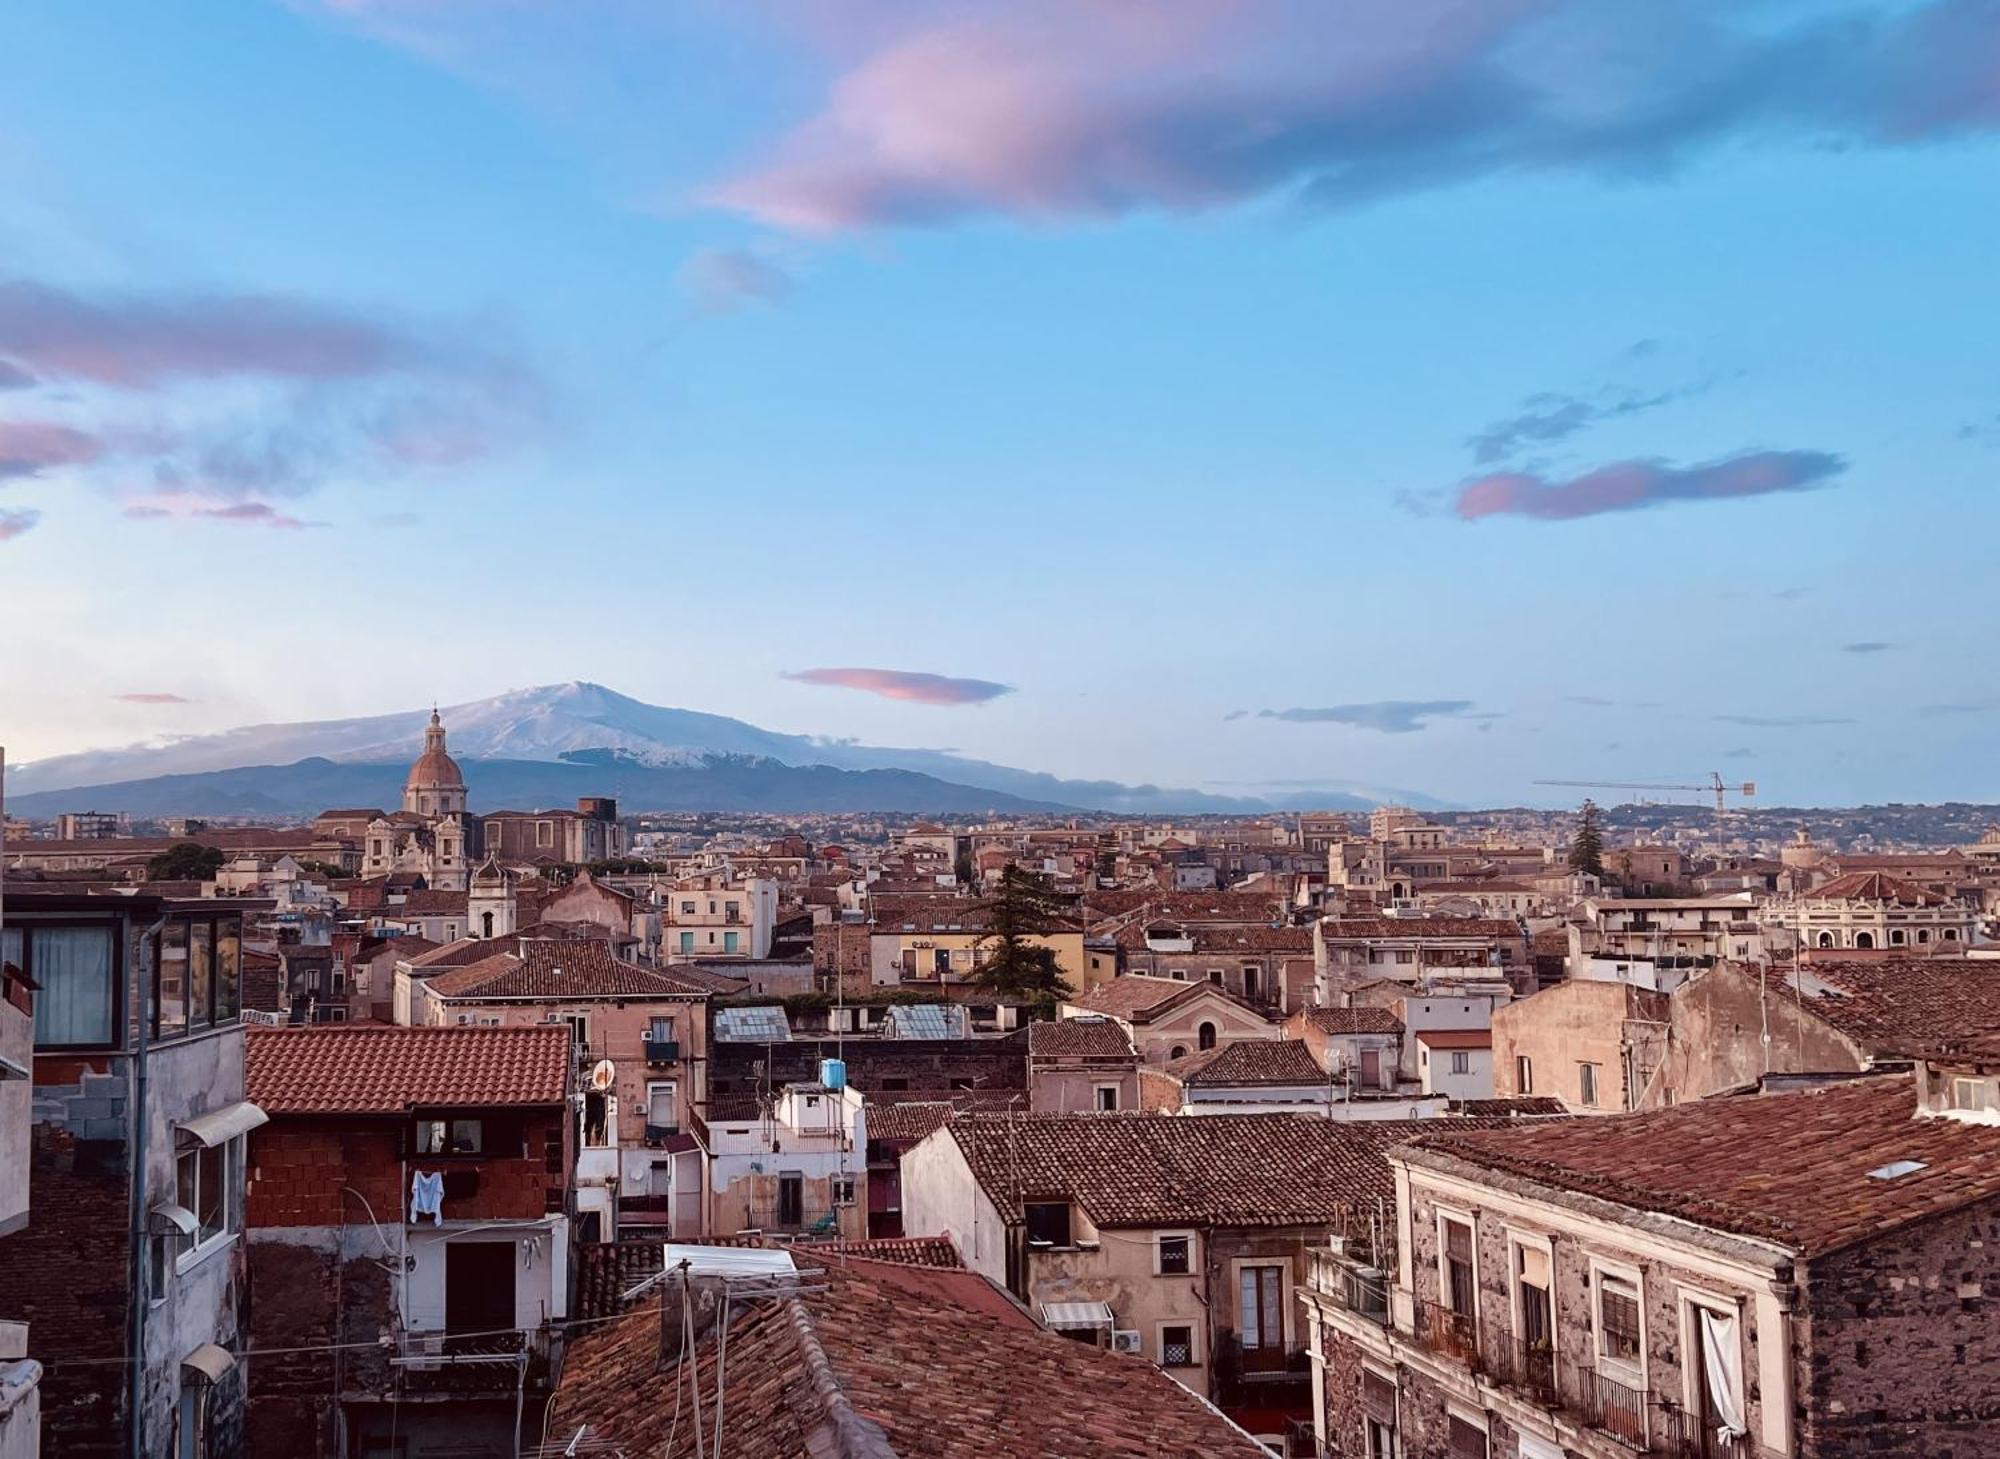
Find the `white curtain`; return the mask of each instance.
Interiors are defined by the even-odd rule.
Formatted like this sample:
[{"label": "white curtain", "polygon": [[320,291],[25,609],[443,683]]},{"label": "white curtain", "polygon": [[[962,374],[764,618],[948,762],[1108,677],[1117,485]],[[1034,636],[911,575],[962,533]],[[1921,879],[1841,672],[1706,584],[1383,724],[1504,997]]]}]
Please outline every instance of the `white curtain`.
[{"label": "white curtain", "polygon": [[37,1046],[109,1044],[112,1040],[112,975],[114,934],[108,927],[33,928],[30,974],[40,986],[35,996],[35,1032]]},{"label": "white curtain", "polygon": [[1704,1366],[1710,1397],[1724,1430],[1732,1436],[1746,1432],[1737,1317],[1724,1315],[1705,1308],[1697,1308]]}]

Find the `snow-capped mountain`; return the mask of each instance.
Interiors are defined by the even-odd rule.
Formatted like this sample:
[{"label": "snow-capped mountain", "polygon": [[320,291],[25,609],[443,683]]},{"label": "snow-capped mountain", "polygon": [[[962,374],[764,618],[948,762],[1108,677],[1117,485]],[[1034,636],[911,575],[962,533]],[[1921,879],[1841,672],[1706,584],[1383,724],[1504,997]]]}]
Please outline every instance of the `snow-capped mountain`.
[{"label": "snow-capped mountain", "polygon": [[[700,770],[720,760],[773,762],[780,767],[823,767],[851,771],[908,771],[949,783],[1055,805],[1136,812],[1246,811],[1270,808],[1269,800],[1107,782],[1074,781],[920,748],[890,748],[776,733],[724,716],[647,704],[593,683],[572,681],[439,708],[459,761],[560,762],[594,751],[657,770]],[[58,756],[10,769],[9,797],[251,767],[285,767],[313,758],[348,765],[406,765],[413,756],[431,711],[428,706],[397,713],[340,720],[251,726],[160,743]],[[1426,805],[1422,797],[1357,789],[1357,793],[1317,795],[1314,804],[1357,810],[1390,798]]]}]

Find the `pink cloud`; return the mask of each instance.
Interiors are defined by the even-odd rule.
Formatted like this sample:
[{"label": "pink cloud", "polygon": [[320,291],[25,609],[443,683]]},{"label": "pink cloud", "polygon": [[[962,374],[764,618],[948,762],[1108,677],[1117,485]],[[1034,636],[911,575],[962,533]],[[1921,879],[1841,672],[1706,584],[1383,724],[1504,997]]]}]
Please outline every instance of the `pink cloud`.
[{"label": "pink cloud", "polygon": [[152,387],[175,379],[259,376],[303,380],[354,379],[424,362],[426,351],[409,338],[381,324],[281,297],[248,295],[116,296],[94,299],[27,280],[0,281],[0,354],[44,374],[124,387]]},{"label": "pink cloud", "polygon": [[88,464],[97,460],[104,452],[104,442],[96,436],[56,423],[32,421],[0,422],[0,480],[34,476],[49,468]]},{"label": "pink cloud", "polygon": [[834,76],[819,110],[778,140],[761,160],[710,190],[711,202],[800,233],[941,222],[989,212],[1033,219],[1116,215],[1137,209],[1198,210],[1283,193],[1339,207],[1471,178],[1530,170],[1660,174],[1693,152],[1744,137],[1896,145],[2000,127],[2000,80],[1990,61],[2000,40],[2000,9],[1989,0],[1934,0],[1875,15],[1803,13],[1788,24],[1759,24],[1727,6],[1607,7],[1590,0],[963,0],[947,5],[892,8],[861,27],[873,40]]},{"label": "pink cloud", "polygon": [[979,679],[951,677],[928,673],[854,667],[834,667],[792,672],[782,676],[801,683],[858,690],[894,700],[942,706],[954,706],[981,703],[1014,691],[1008,685]]},{"label": "pink cloud", "polygon": [[32,509],[0,510],[0,543],[10,541],[25,534],[36,526],[40,519],[40,512]]},{"label": "pink cloud", "polygon": [[326,527],[326,522],[305,520],[279,511],[268,503],[257,501],[240,501],[217,506],[211,499],[195,493],[181,492],[162,492],[152,497],[130,503],[123,507],[121,514],[129,519],[140,520],[219,521],[289,530]]},{"label": "pink cloud", "polygon": [[183,705],[192,702],[183,696],[170,692],[135,691],[116,694],[111,697],[120,702],[143,705]]},{"label": "pink cloud", "polygon": [[1640,509],[1677,501],[1715,501],[1810,489],[1825,485],[1846,468],[1841,457],[1815,450],[1749,452],[1692,467],[1675,467],[1653,459],[1618,462],[1566,480],[1552,480],[1532,472],[1495,473],[1467,480],[1458,488],[1452,510],[1467,521],[1511,514],[1543,520],[1565,520]]}]

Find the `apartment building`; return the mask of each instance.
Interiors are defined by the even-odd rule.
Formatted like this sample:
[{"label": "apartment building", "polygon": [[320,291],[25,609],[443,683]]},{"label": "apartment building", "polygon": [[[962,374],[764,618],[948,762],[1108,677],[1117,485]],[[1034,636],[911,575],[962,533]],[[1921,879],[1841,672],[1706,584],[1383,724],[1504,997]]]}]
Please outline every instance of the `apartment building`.
[{"label": "apartment building", "polygon": [[769,956],[777,916],[778,884],[773,880],[755,877],[739,880],[728,873],[717,872],[685,879],[663,893],[660,914],[664,954],[670,958],[738,958],[761,960]]}]

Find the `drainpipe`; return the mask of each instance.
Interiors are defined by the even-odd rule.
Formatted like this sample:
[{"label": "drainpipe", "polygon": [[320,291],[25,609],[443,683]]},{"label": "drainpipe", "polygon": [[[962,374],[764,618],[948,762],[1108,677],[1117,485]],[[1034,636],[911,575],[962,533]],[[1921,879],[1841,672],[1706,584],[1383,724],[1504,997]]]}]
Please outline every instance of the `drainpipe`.
[{"label": "drainpipe", "polygon": [[149,1118],[149,1014],[148,1001],[153,965],[153,943],[167,920],[163,914],[140,936],[137,963],[137,1032],[134,1044],[132,1089],[131,1188],[128,1237],[128,1269],[132,1296],[128,1313],[128,1394],[127,1401],[129,1459],[145,1459],[142,1412],[145,1327],[152,1294],[139,1291],[148,1273],[145,1248],[148,1209],[146,1159]]}]

